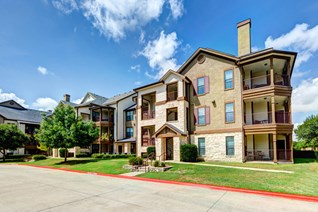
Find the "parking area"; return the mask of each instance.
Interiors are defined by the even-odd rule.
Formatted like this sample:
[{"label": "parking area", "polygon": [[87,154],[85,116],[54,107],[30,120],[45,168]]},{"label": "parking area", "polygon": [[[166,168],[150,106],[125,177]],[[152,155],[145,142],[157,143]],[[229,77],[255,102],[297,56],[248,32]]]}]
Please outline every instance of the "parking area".
[{"label": "parking area", "polygon": [[74,173],[57,170],[46,169],[23,166],[11,165],[0,165],[0,211],[254,211],[318,211],[318,203],[265,196],[234,192],[216,190],[187,186],[138,181],[86,174]]}]

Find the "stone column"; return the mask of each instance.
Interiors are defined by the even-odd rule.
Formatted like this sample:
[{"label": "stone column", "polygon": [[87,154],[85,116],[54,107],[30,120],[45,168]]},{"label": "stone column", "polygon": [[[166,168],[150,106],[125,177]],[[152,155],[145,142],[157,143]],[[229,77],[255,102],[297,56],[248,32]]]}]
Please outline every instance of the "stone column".
[{"label": "stone column", "polygon": [[274,84],[274,73],[273,62],[273,58],[271,58],[270,61],[270,77],[271,81],[270,85],[273,86]]},{"label": "stone column", "polygon": [[277,136],[275,132],[273,135],[273,153],[274,157],[273,162],[277,163]]},{"label": "stone column", "polygon": [[276,123],[275,116],[275,97],[273,96],[271,96],[271,100],[272,114],[272,123],[276,124],[274,123]]}]

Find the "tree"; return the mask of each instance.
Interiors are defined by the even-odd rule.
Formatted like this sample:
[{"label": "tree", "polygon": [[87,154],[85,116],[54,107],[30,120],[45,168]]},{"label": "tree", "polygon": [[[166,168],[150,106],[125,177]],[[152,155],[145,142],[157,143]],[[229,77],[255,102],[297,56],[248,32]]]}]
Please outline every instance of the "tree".
[{"label": "tree", "polygon": [[302,141],[303,147],[311,147],[314,149],[318,148],[318,115],[312,115],[308,117],[307,117],[303,124],[299,125],[297,129],[295,129],[295,132],[297,136],[298,140]]},{"label": "tree", "polygon": [[[76,147],[74,146],[84,147],[90,145],[93,141],[97,139],[99,134],[99,130],[95,127],[93,122],[84,122],[81,117],[76,117],[74,109],[68,105],[59,104],[55,109],[51,116],[44,116],[41,125],[40,130],[36,133],[35,137],[45,146],[52,148],[62,148],[66,149]],[[67,153],[64,156],[64,161],[67,162]]]},{"label": "tree", "polygon": [[18,128],[15,124],[0,124],[0,153],[4,154],[3,155],[3,161],[5,161],[6,154],[6,150],[8,149],[10,150],[14,150],[18,148],[23,146],[25,143],[29,142],[29,137],[19,129]]}]

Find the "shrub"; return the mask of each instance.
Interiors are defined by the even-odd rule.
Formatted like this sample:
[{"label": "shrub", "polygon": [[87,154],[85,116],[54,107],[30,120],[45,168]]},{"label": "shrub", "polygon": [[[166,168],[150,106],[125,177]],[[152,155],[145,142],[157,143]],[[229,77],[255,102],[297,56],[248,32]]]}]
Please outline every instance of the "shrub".
[{"label": "shrub", "polygon": [[143,163],[143,158],[139,157],[130,157],[129,160],[129,164],[132,165],[142,165]]},{"label": "shrub", "polygon": [[155,160],[154,163],[154,167],[159,167],[160,166],[160,162],[157,160]]},{"label": "shrub", "polygon": [[77,155],[76,153],[76,158],[82,158],[89,157],[89,154],[87,153],[78,153]]},{"label": "shrub", "polygon": [[48,158],[44,155],[33,155],[32,158],[34,161],[43,160],[47,159]]},{"label": "shrub", "polygon": [[206,160],[202,157],[198,157],[197,160],[197,162],[204,162]]},{"label": "shrub", "polygon": [[103,156],[103,154],[95,153],[91,155],[91,157],[96,158],[102,158]]},{"label": "shrub", "polygon": [[111,159],[111,155],[109,154],[104,154],[103,156],[102,154],[102,159]]},{"label": "shrub", "polygon": [[6,159],[21,159],[26,158],[30,156],[29,154],[25,154],[17,155],[7,154],[6,157]]},{"label": "shrub", "polygon": [[196,162],[198,155],[198,153],[197,146],[193,144],[183,144],[185,145],[181,145],[180,150],[180,157],[181,161],[188,162]]},{"label": "shrub", "polygon": [[60,157],[64,158],[66,153],[67,154],[68,154],[68,150],[65,148],[60,148],[59,151]]},{"label": "shrub", "polygon": [[161,164],[161,167],[165,167],[166,166],[165,162],[161,162],[160,166]]},{"label": "shrub", "polygon": [[153,153],[154,154],[152,158],[150,159],[155,159],[156,155],[156,150],[154,146],[149,146],[151,147],[147,147],[147,156]]}]

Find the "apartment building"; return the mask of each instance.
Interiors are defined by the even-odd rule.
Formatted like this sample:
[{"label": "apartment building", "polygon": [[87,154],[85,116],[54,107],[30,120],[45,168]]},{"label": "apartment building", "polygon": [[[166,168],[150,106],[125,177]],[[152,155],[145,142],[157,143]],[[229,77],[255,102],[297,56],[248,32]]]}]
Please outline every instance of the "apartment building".
[{"label": "apartment building", "polygon": [[[7,154],[36,154],[41,151],[37,148],[38,144],[34,137],[35,130],[39,128],[42,120],[42,115],[48,115],[52,112],[47,112],[30,109],[25,108],[15,101],[13,100],[9,100],[0,103],[0,124],[13,124],[17,125],[20,130],[30,136],[30,142],[24,145],[25,146],[16,150],[7,150]],[[0,157],[2,157],[1,152]]]},{"label": "apartment building", "polygon": [[291,79],[293,68],[297,53],[293,52],[277,50],[271,48],[251,53],[251,19],[237,23],[238,37],[238,56],[233,55],[207,48],[200,48],[175,72],[170,70],[157,82],[134,89],[137,94],[137,154],[141,155],[146,152],[147,147],[156,146],[156,155],[165,160],[180,160],[180,145],[187,143],[197,144],[200,155],[207,160],[222,161],[235,161],[239,162],[252,161],[293,162],[292,149],[292,132],[293,128],[291,112]]},{"label": "apartment building", "polygon": [[[93,121],[99,129],[99,138],[93,142],[91,146],[87,148],[81,148],[77,147],[69,150],[70,153],[75,155],[80,152],[97,153],[104,153],[131,154],[136,153],[136,140],[135,129],[136,125],[135,120],[135,105],[134,98],[135,92],[130,92],[118,95],[108,98],[95,94],[91,92],[87,92],[80,104],[75,104],[70,101],[70,95],[66,94],[64,95],[64,99],[59,102],[74,107],[77,116],[81,116],[84,121]],[[57,150],[53,156],[58,156]]]}]

